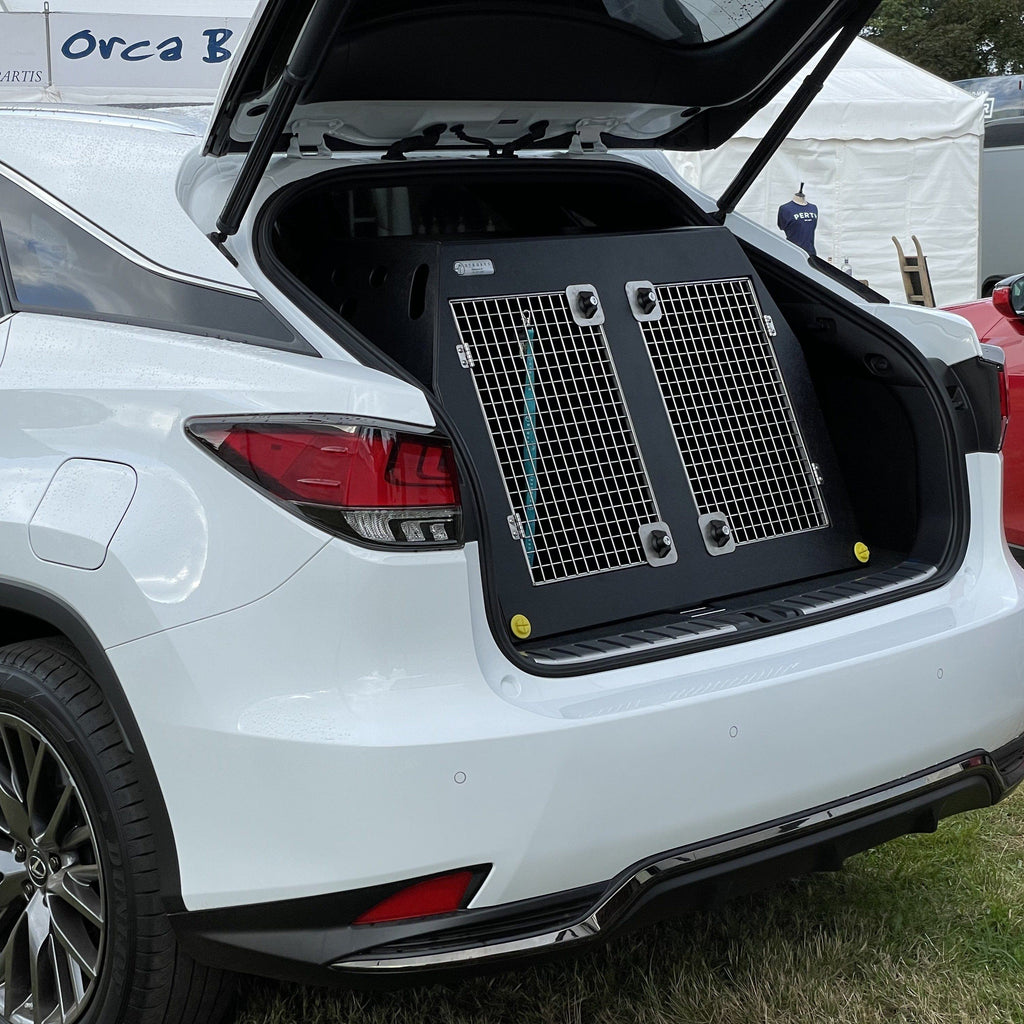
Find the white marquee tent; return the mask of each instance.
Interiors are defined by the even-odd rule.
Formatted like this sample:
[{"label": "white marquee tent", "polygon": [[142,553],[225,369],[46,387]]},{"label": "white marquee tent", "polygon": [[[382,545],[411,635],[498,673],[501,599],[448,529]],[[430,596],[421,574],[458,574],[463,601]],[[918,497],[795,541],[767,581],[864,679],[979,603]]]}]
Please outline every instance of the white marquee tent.
[{"label": "white marquee tent", "polygon": [[[818,252],[838,265],[848,257],[856,275],[892,299],[903,299],[892,235],[909,247],[911,234],[919,235],[929,260],[937,301],[946,304],[973,298],[977,293],[980,155],[984,128],[983,102],[862,40],[857,41],[740,207],[741,212],[774,229],[778,210],[804,180],[808,196],[819,208]],[[212,101],[230,50],[235,47],[256,4],[253,0],[147,0],[54,0],[44,16],[42,0],[0,0],[0,101],[199,103]],[[704,191],[719,196],[795,89],[802,75],[718,152],[675,156],[682,174]],[[178,36],[179,53],[163,43]],[[225,63],[206,60],[214,51]],[[222,36],[228,40],[220,51],[215,44]]]},{"label": "white marquee tent", "polygon": [[[863,40],[858,39],[741,205],[738,211],[776,230],[778,206],[791,200],[802,181],[808,199],[819,207],[820,219],[816,242],[818,254],[839,266],[848,257],[855,275],[891,299],[905,302],[892,235],[911,248],[911,235],[918,235],[927,256],[937,302],[943,305],[978,297],[980,159],[984,132],[984,102]],[[801,73],[774,102],[752,119],[735,138],[714,153],[674,155],[673,160],[687,179],[712,196],[719,196],[805,76]]]}]

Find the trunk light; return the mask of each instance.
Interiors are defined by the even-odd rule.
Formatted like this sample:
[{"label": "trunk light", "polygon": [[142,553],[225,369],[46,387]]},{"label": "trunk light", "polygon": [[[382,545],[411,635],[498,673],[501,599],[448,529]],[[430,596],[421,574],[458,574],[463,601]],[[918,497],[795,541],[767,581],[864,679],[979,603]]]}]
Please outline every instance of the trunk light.
[{"label": "trunk light", "polygon": [[450,443],[442,437],[388,426],[326,418],[263,417],[233,420],[194,420],[186,426],[191,436],[254,485],[284,502],[294,511],[333,533],[381,545],[409,547],[446,546],[462,542],[462,516],[455,464]]},{"label": "trunk light", "polygon": [[414,919],[452,913],[462,908],[463,902],[474,878],[473,871],[465,870],[413,884],[393,894],[355,919],[353,925],[363,925]]}]

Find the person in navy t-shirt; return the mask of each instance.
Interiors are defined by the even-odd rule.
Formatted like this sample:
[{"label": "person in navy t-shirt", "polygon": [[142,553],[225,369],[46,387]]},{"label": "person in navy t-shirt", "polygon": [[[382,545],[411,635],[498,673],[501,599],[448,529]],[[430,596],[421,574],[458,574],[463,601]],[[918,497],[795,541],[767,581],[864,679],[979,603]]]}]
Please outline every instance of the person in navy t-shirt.
[{"label": "person in navy t-shirt", "polygon": [[799,246],[812,256],[816,256],[814,240],[819,218],[818,208],[813,204],[808,202],[804,193],[802,183],[800,189],[795,195],[792,201],[781,206],[778,212],[778,226],[785,234],[788,240]]}]

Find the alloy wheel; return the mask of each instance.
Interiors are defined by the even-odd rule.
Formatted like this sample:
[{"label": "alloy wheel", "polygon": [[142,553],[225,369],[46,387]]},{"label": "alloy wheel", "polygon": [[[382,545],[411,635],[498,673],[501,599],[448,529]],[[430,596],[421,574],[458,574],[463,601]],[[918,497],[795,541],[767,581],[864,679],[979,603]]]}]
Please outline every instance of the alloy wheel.
[{"label": "alloy wheel", "polygon": [[103,871],[99,859],[96,833],[75,779],[62,758],[36,728],[15,715],[0,712],[0,1017],[12,1024],[71,1024],[80,1018],[99,978],[104,947],[106,910]]}]

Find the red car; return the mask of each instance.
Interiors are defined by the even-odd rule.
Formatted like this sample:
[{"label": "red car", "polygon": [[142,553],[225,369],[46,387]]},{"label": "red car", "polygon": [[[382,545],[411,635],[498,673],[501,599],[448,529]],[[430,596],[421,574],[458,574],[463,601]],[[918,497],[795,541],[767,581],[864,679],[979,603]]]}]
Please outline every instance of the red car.
[{"label": "red car", "polygon": [[1003,449],[1004,461],[1004,522],[1007,539],[1018,561],[1024,564],[1024,274],[1002,280],[996,286],[990,299],[946,308],[969,320],[983,343],[997,345],[1005,354],[1006,379],[1009,387],[1010,405],[1016,407],[1018,415],[1010,420]]}]

